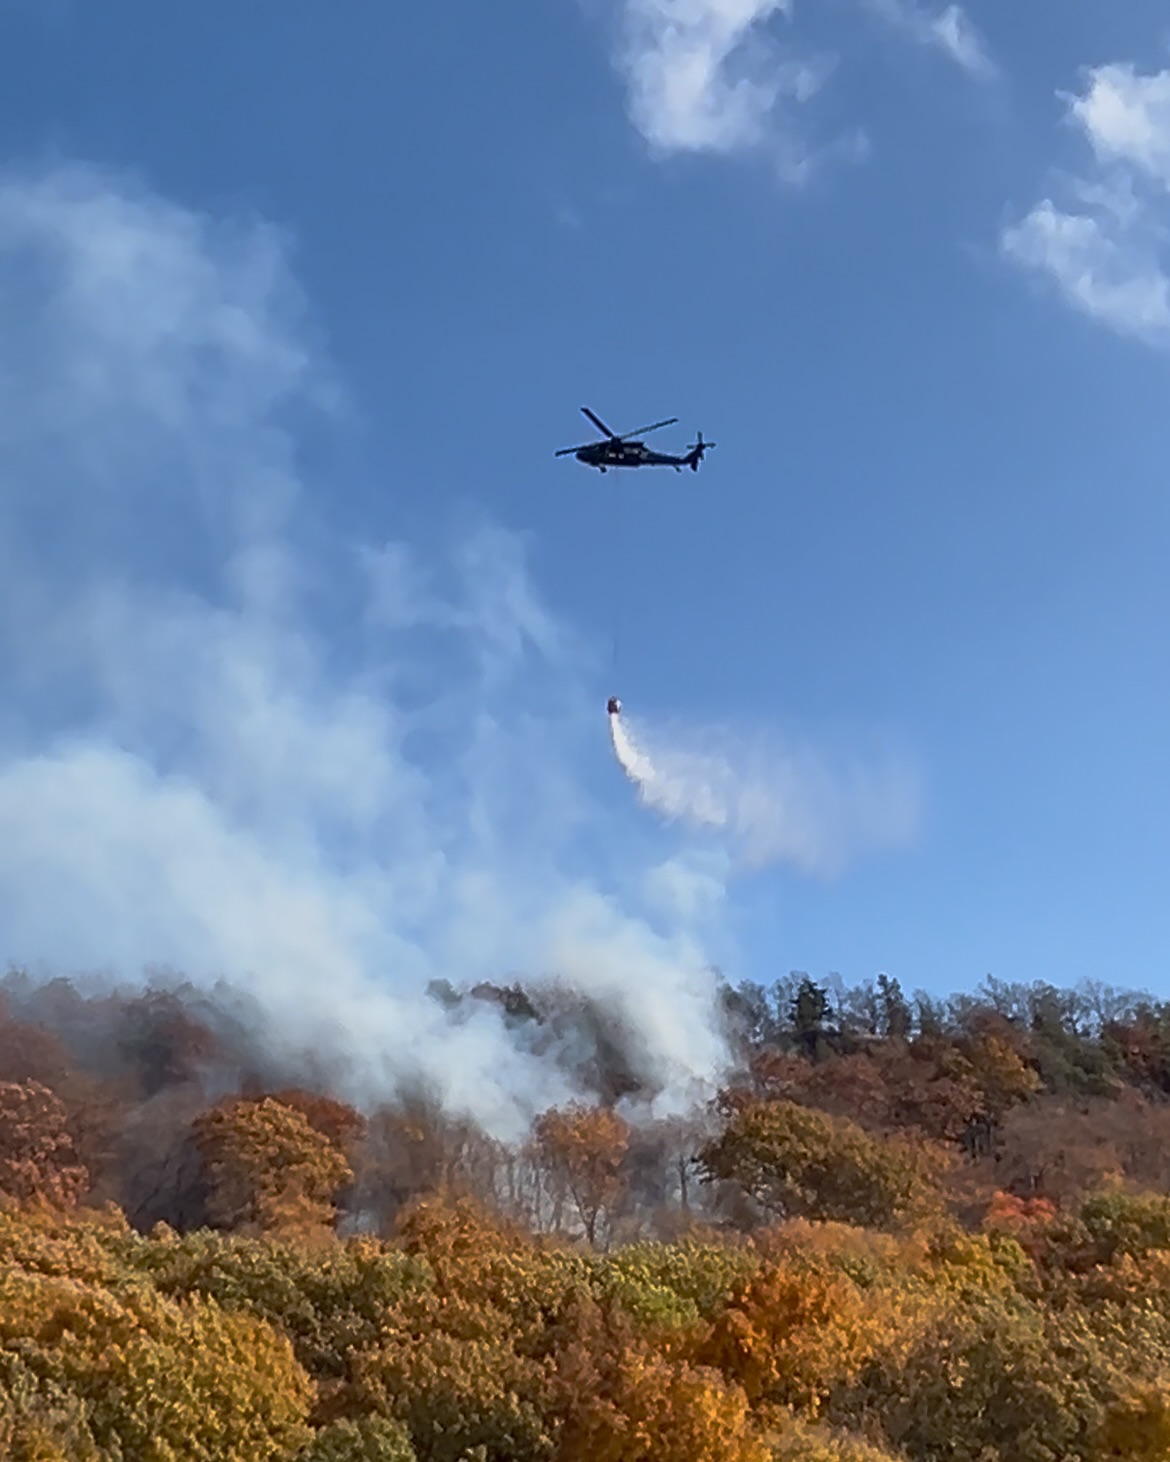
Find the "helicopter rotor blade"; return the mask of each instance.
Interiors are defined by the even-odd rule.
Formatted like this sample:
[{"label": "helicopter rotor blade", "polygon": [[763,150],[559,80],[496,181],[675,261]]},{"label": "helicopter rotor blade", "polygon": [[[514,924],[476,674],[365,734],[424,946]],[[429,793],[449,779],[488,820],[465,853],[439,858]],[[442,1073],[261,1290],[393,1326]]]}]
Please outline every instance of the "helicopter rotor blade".
[{"label": "helicopter rotor blade", "polygon": [[554,453],[556,457],[573,454],[583,449],[587,446],[592,446],[597,445],[594,443],[588,443],[577,446],[561,449]]},{"label": "helicopter rotor blade", "polygon": [[591,411],[588,407],[582,406],[580,409],[585,416],[605,435],[612,439],[617,440],[616,434],[604,424],[596,414]]},{"label": "helicopter rotor blade", "polygon": [[617,439],[623,441],[632,438],[647,434],[653,431],[669,425],[674,424],[680,419],[677,418],[671,418],[646,426],[642,427],[626,433]]}]

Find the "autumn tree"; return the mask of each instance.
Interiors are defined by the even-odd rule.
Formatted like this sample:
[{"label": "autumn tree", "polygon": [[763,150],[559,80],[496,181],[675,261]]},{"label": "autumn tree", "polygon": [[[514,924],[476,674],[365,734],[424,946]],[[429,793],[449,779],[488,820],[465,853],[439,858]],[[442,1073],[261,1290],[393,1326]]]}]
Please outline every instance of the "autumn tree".
[{"label": "autumn tree", "polygon": [[[697,1159],[706,1181],[732,1181],[770,1214],[779,1217],[803,1216],[885,1227],[933,1199],[927,1171],[931,1156],[898,1139],[879,1140],[868,1136],[856,1124],[785,1101],[770,1102],[730,1095],[722,1100],[727,1119],[722,1133],[703,1147]],[[935,1167],[942,1166],[941,1156],[934,1156]]]},{"label": "autumn tree", "polygon": [[72,1061],[64,1045],[52,1032],[34,1024],[13,1019],[0,998],[0,1080],[10,1082],[36,1081],[57,1092],[72,1073]]},{"label": "autumn tree", "polygon": [[412,1095],[394,1106],[381,1106],[371,1115],[366,1132],[351,1157],[355,1170],[353,1205],[370,1215],[380,1231],[389,1231],[401,1210],[415,1199],[438,1194],[466,1193],[489,1203],[495,1196],[498,1174],[507,1163],[508,1153],[468,1120],[453,1117],[434,1102]]},{"label": "autumn tree", "polygon": [[322,1248],[204,1230],[181,1236],[156,1234],[150,1242],[119,1245],[118,1251],[135,1275],[150,1282],[163,1295],[181,1303],[197,1297],[213,1300],[225,1309],[243,1310],[265,1321],[289,1338],[298,1361],[323,1390],[349,1375],[352,1353],[377,1346],[388,1314],[401,1307],[409,1295],[434,1289],[434,1278],[426,1262],[365,1237]]},{"label": "autumn tree", "polygon": [[[9,1365],[8,1411],[13,1423],[37,1422],[48,1401],[73,1398],[81,1404],[85,1444],[69,1457],[101,1457],[182,1458],[194,1462],[218,1462],[228,1456],[240,1462],[266,1462],[295,1456],[310,1437],[305,1423],[311,1400],[310,1381],[295,1361],[287,1340],[250,1315],[225,1313],[211,1302],[195,1300],[180,1308],[147,1289],[108,1283],[103,1285],[10,1268],[0,1275],[0,1384]],[[12,1358],[18,1358],[21,1373],[13,1384]]]},{"label": "autumn tree", "polygon": [[353,1150],[365,1134],[367,1125],[365,1117],[352,1106],[328,1095],[299,1088],[285,1088],[264,1094],[272,1100],[301,1114],[314,1130],[326,1138],[339,1152],[352,1159]]},{"label": "autumn tree", "polygon": [[545,1382],[544,1366],[516,1350],[506,1316],[490,1308],[449,1303],[441,1307],[429,1301],[403,1315],[388,1314],[380,1344],[353,1357],[352,1404],[364,1411],[397,1419],[406,1426],[417,1452],[429,1462],[459,1462],[478,1451],[484,1462],[552,1462],[555,1452],[542,1407]]},{"label": "autumn tree", "polygon": [[590,1245],[595,1243],[599,1218],[611,1210],[626,1186],[621,1164],[630,1142],[630,1126],[616,1113],[604,1107],[585,1107],[575,1104],[562,1108],[550,1108],[535,1121],[533,1147],[540,1161],[556,1182],[562,1183],[572,1198]]},{"label": "autumn tree", "polygon": [[403,1424],[390,1418],[375,1415],[355,1420],[344,1418],[317,1430],[311,1445],[298,1457],[298,1462],[417,1462],[417,1455],[411,1442],[409,1433]]},{"label": "autumn tree", "polygon": [[260,1101],[232,1100],[203,1113],[194,1123],[194,1138],[205,1165],[209,1189],[208,1212],[214,1226],[246,1232],[296,1231],[311,1233],[331,1230],[336,1219],[335,1194],[352,1179],[352,1169],[332,1141],[314,1128],[302,1113],[268,1097]]},{"label": "autumn tree", "polygon": [[622,1308],[579,1289],[567,1295],[550,1328],[548,1403],[554,1423],[558,1462],[641,1462],[650,1456],[668,1462],[767,1462],[768,1454],[759,1437],[744,1392],[714,1370],[693,1365],[685,1359],[654,1352],[641,1340]]},{"label": "autumn tree", "polygon": [[89,1173],[78,1163],[68,1130],[66,1109],[60,1099],[38,1081],[20,1083],[0,1082],[0,1191],[22,1200],[38,1199],[60,1207],[74,1205],[89,1186]]},{"label": "autumn tree", "polygon": [[116,1038],[117,1049],[138,1080],[143,1094],[149,1097],[165,1087],[193,1080],[217,1051],[218,1045],[215,1035],[205,1024],[193,1016],[179,996],[171,990],[149,990],[122,1005]]}]

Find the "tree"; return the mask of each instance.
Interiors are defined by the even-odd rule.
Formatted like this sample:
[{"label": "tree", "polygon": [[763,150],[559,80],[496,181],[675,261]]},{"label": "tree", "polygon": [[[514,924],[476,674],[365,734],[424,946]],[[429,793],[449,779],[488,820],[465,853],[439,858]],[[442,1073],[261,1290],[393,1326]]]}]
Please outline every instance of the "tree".
[{"label": "tree", "polygon": [[351,1160],[355,1146],[363,1139],[367,1128],[366,1119],[352,1106],[333,1097],[299,1088],[286,1088],[265,1094],[272,1100],[301,1114],[315,1131],[321,1134],[340,1152]]},{"label": "tree", "polygon": [[356,1176],[351,1200],[383,1233],[390,1230],[399,1212],[413,1200],[442,1193],[467,1191],[486,1202],[493,1198],[503,1155],[502,1145],[492,1141],[470,1121],[451,1117],[435,1103],[412,1096],[394,1107],[382,1106],[372,1114],[364,1137],[352,1155]]},{"label": "tree", "polygon": [[753,1406],[761,1401],[792,1406],[815,1416],[834,1383],[850,1375],[874,1351],[878,1337],[866,1322],[865,1308],[856,1286],[844,1275],[819,1267],[790,1262],[766,1265],[743,1285],[716,1319],[697,1356],[705,1364],[717,1367],[726,1378],[740,1385]]},{"label": "tree", "polygon": [[60,1099],[38,1081],[18,1083],[0,1082],[0,1192],[25,1201],[38,1199],[57,1206],[73,1206],[89,1186],[89,1173],[78,1163],[68,1130],[66,1109]]},{"label": "tree", "polygon": [[143,1094],[148,1097],[168,1086],[192,1081],[217,1052],[218,1044],[215,1035],[207,1026],[192,1016],[178,995],[167,990],[150,990],[125,1004],[121,1008],[117,1047],[122,1057],[135,1072]]},{"label": "tree", "polygon": [[155,1235],[149,1243],[127,1243],[122,1250],[135,1275],[150,1282],[162,1295],[181,1303],[196,1297],[213,1300],[225,1309],[242,1310],[268,1322],[290,1340],[299,1363],[323,1387],[349,1376],[351,1353],[377,1346],[388,1315],[400,1309],[411,1294],[432,1290],[435,1281],[427,1263],[369,1238],[354,1239],[322,1249],[258,1238],[228,1237],[206,1229],[179,1238],[169,1234]]},{"label": "tree", "polygon": [[784,1418],[779,1424],[779,1436],[773,1441],[772,1462],[902,1462],[895,1455],[854,1434],[803,1423],[794,1418]]},{"label": "tree", "polygon": [[72,1074],[72,1063],[64,1044],[49,1031],[33,1024],[11,1019],[0,998],[0,1080],[10,1082],[36,1081],[57,1092]]},{"label": "tree", "polygon": [[405,1426],[395,1420],[379,1416],[356,1419],[341,1419],[319,1430],[307,1450],[300,1455],[297,1462],[417,1462],[417,1456]]},{"label": "tree", "polygon": [[743,1391],[712,1369],[653,1352],[641,1342],[621,1308],[578,1289],[567,1296],[549,1330],[549,1407],[553,1422],[558,1462],[642,1462],[650,1456],[661,1462],[767,1462],[768,1453],[759,1438]]},{"label": "tree", "polygon": [[453,1334],[446,1327],[452,1320],[443,1307],[432,1305],[406,1323],[390,1315],[386,1334],[378,1348],[354,1355],[352,1405],[404,1422],[419,1455],[429,1462],[459,1462],[479,1447],[485,1462],[552,1462],[556,1451],[543,1414],[544,1369],[539,1363],[518,1354],[511,1343],[506,1319],[481,1308],[473,1312],[460,1306],[461,1318],[479,1334]]},{"label": "tree", "polygon": [[936,1171],[944,1165],[943,1157],[897,1139],[872,1139],[854,1123],[805,1108],[793,1102],[726,1098],[727,1121],[722,1133],[702,1148],[697,1161],[706,1181],[729,1180],[737,1184],[768,1213],[777,1217],[807,1217],[886,1227],[931,1202],[936,1195],[926,1171],[932,1163]]},{"label": "tree", "polygon": [[0,1360],[17,1355],[24,1369],[25,1386],[9,1399],[17,1421],[37,1411],[47,1398],[72,1398],[82,1405],[85,1425],[100,1457],[182,1459],[186,1462],[267,1462],[294,1457],[310,1437],[305,1423],[313,1393],[309,1379],[296,1363],[287,1340],[247,1314],[226,1314],[213,1302],[194,1300],[181,1307],[142,1287],[96,1284],[10,1268],[0,1279]]},{"label": "tree", "polygon": [[804,974],[791,1000],[788,1012],[790,1022],[798,1044],[808,1056],[816,1056],[827,1025],[831,1007],[827,989],[818,985],[808,976]]},{"label": "tree", "polygon": [[303,1114],[268,1097],[260,1101],[232,1100],[200,1116],[194,1124],[194,1138],[205,1165],[209,1189],[208,1212],[214,1226],[247,1232],[298,1231],[307,1234],[330,1230],[336,1221],[335,1194],[352,1179],[352,1169],[332,1141],[313,1128]]},{"label": "tree", "polygon": [[555,1179],[565,1185],[573,1200],[590,1244],[595,1243],[599,1217],[613,1206],[625,1187],[622,1164],[630,1139],[629,1125],[612,1110],[601,1107],[588,1108],[576,1104],[563,1108],[549,1108],[534,1123],[534,1146],[540,1160]]},{"label": "tree", "polygon": [[905,1040],[910,1036],[912,1027],[912,1012],[897,979],[880,972],[876,981],[876,992],[878,1011],[878,1034],[888,1038]]},{"label": "tree", "polygon": [[1027,1100],[1041,1085],[1040,1078],[1013,1042],[998,1033],[986,1032],[976,1036],[966,1046],[964,1054],[970,1065],[974,1082],[982,1094],[984,1112],[997,1125],[1009,1109]]},{"label": "tree", "polygon": [[[587,1451],[578,1455],[580,1462],[641,1462],[647,1458],[668,1462],[768,1462],[769,1452],[756,1432],[743,1390],[725,1381],[718,1372],[652,1356],[634,1354],[622,1369],[617,1395],[616,1424],[607,1436],[598,1436]],[[566,1450],[563,1462],[573,1462],[574,1454]]]}]

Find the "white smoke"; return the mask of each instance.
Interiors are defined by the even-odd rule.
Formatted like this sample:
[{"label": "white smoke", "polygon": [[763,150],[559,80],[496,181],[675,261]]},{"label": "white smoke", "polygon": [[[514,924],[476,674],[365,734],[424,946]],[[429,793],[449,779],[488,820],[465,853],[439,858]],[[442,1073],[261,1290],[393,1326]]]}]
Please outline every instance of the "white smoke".
[{"label": "white smoke", "polygon": [[623,710],[608,715],[614,754],[645,805],[666,817],[711,830],[742,860],[753,867],[784,861],[807,873],[832,876],[862,854],[906,846],[918,828],[920,800],[917,777],[907,760],[888,755],[865,759],[855,754],[832,757],[823,750],[779,744],[773,736],[752,740],[732,731],[715,729],[653,738]]},{"label": "white smoke", "polygon": [[718,1076],[724,1056],[707,953],[683,906],[668,925],[636,901],[646,870],[585,863],[579,842],[622,856],[623,839],[600,835],[601,813],[582,793],[576,758],[589,755],[587,698],[575,675],[579,647],[534,589],[517,536],[481,526],[431,564],[402,542],[349,544],[330,528],[330,504],[389,486],[313,479],[299,465],[303,425],[340,427],[339,389],[324,365],[278,233],[200,216],[119,179],[82,167],[0,179],[0,843],[0,959],[133,976],[151,963],[236,984],[260,1002],[283,1049],[308,1048],[346,1072],[350,1092],[376,1098],[415,1078],[501,1136],[516,1136],[533,1112],[574,1090],[565,1068],[518,1043],[488,1006],[455,1021],[423,993],[428,983],[557,976],[606,1007],[639,1038],[642,1070],[667,1089]]}]

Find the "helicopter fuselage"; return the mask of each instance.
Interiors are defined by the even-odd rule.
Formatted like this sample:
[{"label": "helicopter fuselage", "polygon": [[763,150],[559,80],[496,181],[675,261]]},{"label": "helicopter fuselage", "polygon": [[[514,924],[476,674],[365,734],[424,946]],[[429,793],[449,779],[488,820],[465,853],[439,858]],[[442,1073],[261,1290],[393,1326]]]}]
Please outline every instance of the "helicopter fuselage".
[{"label": "helicopter fuselage", "polygon": [[577,460],[588,466],[596,467],[603,472],[612,467],[637,467],[645,465],[668,465],[680,468],[688,463],[686,459],[648,449],[643,442],[607,440],[581,447],[575,454]]}]

